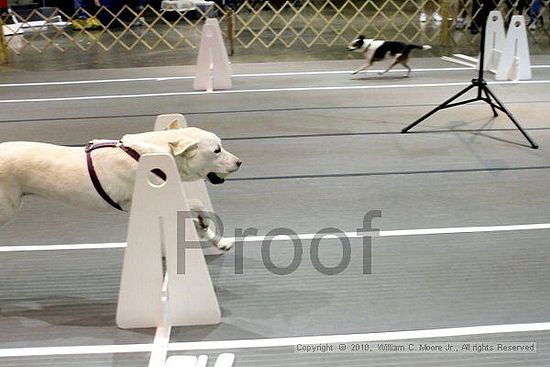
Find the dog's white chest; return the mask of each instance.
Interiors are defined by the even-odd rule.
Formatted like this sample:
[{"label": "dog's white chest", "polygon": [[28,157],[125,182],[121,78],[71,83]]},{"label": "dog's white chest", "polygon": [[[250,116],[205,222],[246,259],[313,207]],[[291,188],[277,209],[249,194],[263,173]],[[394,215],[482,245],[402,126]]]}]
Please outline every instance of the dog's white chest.
[{"label": "dog's white chest", "polygon": [[368,51],[373,52],[381,46],[384,42],[385,41],[379,40],[370,40],[370,42],[365,42],[364,48],[364,52]]}]

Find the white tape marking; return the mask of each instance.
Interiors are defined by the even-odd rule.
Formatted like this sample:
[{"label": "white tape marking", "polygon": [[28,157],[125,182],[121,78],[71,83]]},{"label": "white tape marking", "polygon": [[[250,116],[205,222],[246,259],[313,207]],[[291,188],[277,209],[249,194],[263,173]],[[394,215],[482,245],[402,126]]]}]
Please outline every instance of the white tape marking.
[{"label": "white tape marking", "polygon": [[170,343],[169,347],[169,351],[217,350],[224,349],[244,349],[286,347],[296,346],[298,344],[309,345],[323,343],[343,343],[421,339],[467,336],[518,332],[523,332],[546,331],[550,330],[550,322],[543,323],[513,324],[448,328],[402,331],[372,333],[297,337],[283,338],[259,339],[215,341]]},{"label": "white tape marking", "polygon": [[457,54],[453,54],[453,56],[454,56],[461,59],[469,61],[475,64],[476,63],[479,61],[478,58],[458,53]]},{"label": "white tape marking", "polygon": [[[402,340],[442,338],[507,333],[550,331],[550,322],[532,323],[463,327],[401,331],[354,334],[331,335],[257,339],[189,342],[177,342],[168,344],[168,351],[220,350],[225,349],[246,349],[288,347],[300,344],[308,345],[322,343],[341,343]],[[152,351],[152,344],[125,344],[121,345],[72,346],[64,347],[40,347],[0,349],[0,358],[15,357],[66,355],[135,353]]]},{"label": "white tape marking", "polygon": [[471,68],[475,68],[476,65],[456,58],[444,56],[443,56],[440,58],[444,61],[446,61],[462,65],[468,66]]},{"label": "white tape marking", "polygon": [[[463,227],[432,228],[420,229],[382,230],[378,232],[368,233],[346,232],[330,234],[325,234],[324,237],[336,237],[361,238],[365,236],[380,237],[414,236],[425,235],[459,234],[470,233],[494,232],[517,231],[540,230],[550,229],[550,223],[541,223],[539,224],[505,225],[501,226],[485,226]],[[82,250],[121,248],[127,247],[125,242],[119,242],[117,243],[77,244],[52,245],[6,246],[0,246],[0,253],[34,251]],[[239,239],[246,243],[255,242],[263,242],[268,236],[248,236],[243,239]],[[298,234],[298,236],[292,237],[302,240],[311,240],[318,234],[312,233],[308,234]],[[290,237],[284,236],[269,237],[270,241],[287,241]],[[235,238],[227,238],[230,240],[235,240]]]},{"label": "white tape marking", "polygon": [[16,348],[12,348],[0,349],[0,358],[5,357],[45,356],[60,355],[100,354],[131,353],[152,352],[152,344],[123,344],[121,345],[97,345],[75,346],[42,347]]},{"label": "white tape marking", "polygon": [[469,233],[492,232],[515,231],[550,229],[550,223],[541,223],[539,224],[511,225],[499,226],[489,226],[467,227],[456,227],[444,228],[422,229],[396,230],[380,231],[379,237],[407,236],[418,235],[427,235],[446,234]]},{"label": "white tape marking", "polygon": [[[111,95],[82,96],[72,97],[36,98],[4,100],[0,100],[0,103],[25,103],[48,102],[73,101],[98,100],[132,98],[166,97],[175,96],[211,95],[220,94],[253,93],[303,91],[341,90],[354,89],[374,89],[397,88],[442,87],[440,86],[463,86],[469,84],[461,82],[459,83],[447,83],[437,84],[433,83],[427,84],[392,85],[366,86],[316,87],[273,88],[261,89],[231,90],[219,90],[210,92],[200,91],[176,92],[151,93],[139,94]],[[525,83],[523,81],[519,83]]]},{"label": "white tape marking", "polygon": [[[0,84],[0,88],[5,87],[26,87],[66,85],[91,84],[116,83],[133,82],[157,82],[177,80],[192,80],[195,76],[190,76],[172,77],[168,76],[166,77],[154,77],[132,78],[109,79],[87,80],[62,81],[40,82],[18,83],[10,83]],[[339,70],[337,71],[317,71],[307,72],[261,73],[239,74],[233,75],[233,78],[266,77],[307,76],[329,75],[342,74],[350,74],[352,70],[346,71]],[[472,64],[466,64],[471,67],[459,67],[427,68],[413,69],[414,72],[463,71],[472,70]],[[381,69],[379,70],[371,70],[363,71],[360,73],[378,73],[385,70]],[[531,68],[550,68],[550,65],[532,65]],[[402,73],[402,70],[394,70],[389,71]]]},{"label": "white tape marking", "polygon": [[[26,103],[49,102],[74,101],[120,99],[142,98],[205,95],[237,94],[258,93],[295,92],[320,91],[355,90],[382,89],[423,88],[457,86],[465,86],[471,84],[464,82],[455,82],[451,83],[437,83],[415,84],[371,85],[349,86],[304,87],[284,88],[253,89],[241,90],[221,90],[209,92],[200,91],[198,92],[177,92],[155,93],[138,94],[116,95],[104,95],[90,96],[68,97],[42,98],[0,100],[0,103]],[[490,85],[549,84],[550,80],[527,80],[523,81],[504,81],[487,83]]]},{"label": "white tape marking", "polygon": [[[0,84],[0,87],[26,87],[66,85],[91,84],[116,83],[133,82],[153,82],[177,80],[191,80],[195,78],[194,76],[168,77],[154,77],[132,78],[109,79],[87,80],[62,81],[40,82],[18,83],[12,83]],[[323,71],[301,72],[288,72],[260,73],[238,74],[233,75],[233,78],[267,77],[303,76],[331,75],[340,74],[351,74],[352,71],[340,70],[336,71]],[[470,70],[470,68],[462,68],[456,67],[454,68],[434,68],[414,69],[413,72],[453,71],[459,71]],[[377,73],[385,70],[381,69],[379,70],[372,70],[364,71],[364,73]],[[402,70],[392,70],[389,72],[402,72]]]},{"label": "white tape marking", "polygon": [[126,242],[120,242],[116,243],[104,243],[82,244],[71,244],[49,245],[30,245],[8,246],[0,246],[0,252],[15,252],[38,251],[46,251],[69,250],[86,250],[101,249],[124,248],[127,246]]}]

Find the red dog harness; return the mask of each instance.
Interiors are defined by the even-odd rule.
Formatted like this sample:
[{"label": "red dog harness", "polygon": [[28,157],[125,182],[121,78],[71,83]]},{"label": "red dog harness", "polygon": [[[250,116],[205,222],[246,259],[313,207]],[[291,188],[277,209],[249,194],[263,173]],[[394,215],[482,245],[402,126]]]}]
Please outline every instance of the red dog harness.
[{"label": "red dog harness", "polygon": [[[104,141],[96,143],[90,142],[85,148],[88,172],[94,187],[98,193],[105,201],[118,210],[123,211],[120,205],[110,198],[109,196],[103,188],[99,180],[93,164],[93,161],[91,153],[94,150],[102,148],[111,148],[115,147],[121,149],[136,161],[139,161],[140,157],[139,153],[133,149],[124,145],[121,141],[111,140],[113,141]],[[159,169],[155,169],[151,171],[157,176],[163,180],[166,180],[166,176],[164,172]]]}]

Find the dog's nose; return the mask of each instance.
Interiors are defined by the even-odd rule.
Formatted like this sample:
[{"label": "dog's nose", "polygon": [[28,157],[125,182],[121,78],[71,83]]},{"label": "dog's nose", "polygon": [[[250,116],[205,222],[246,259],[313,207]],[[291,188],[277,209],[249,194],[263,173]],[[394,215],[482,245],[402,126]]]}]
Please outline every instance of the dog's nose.
[{"label": "dog's nose", "polygon": [[242,161],[240,159],[236,161],[237,168],[238,166],[239,168],[242,164]]}]

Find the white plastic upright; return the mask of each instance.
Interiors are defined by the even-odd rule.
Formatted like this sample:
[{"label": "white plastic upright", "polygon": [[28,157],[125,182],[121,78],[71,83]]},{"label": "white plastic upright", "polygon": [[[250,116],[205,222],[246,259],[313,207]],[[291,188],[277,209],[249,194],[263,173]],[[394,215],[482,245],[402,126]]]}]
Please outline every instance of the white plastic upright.
[{"label": "white plastic upright", "polygon": [[202,33],[196,69],[196,75],[194,81],[194,90],[210,91],[222,89],[231,89],[232,85],[231,78],[232,72],[219,24],[217,18],[208,18],[205,22]]},{"label": "white plastic upright", "polygon": [[[198,245],[198,236],[192,222],[178,223],[178,212],[189,212],[189,205],[181,184],[174,158],[168,153],[144,154],[138,163],[128,229],[127,247],[125,252],[116,318],[117,325],[122,328],[142,328],[167,326],[205,325],[220,323],[221,313],[201,247]],[[160,168],[166,175],[166,181],[161,182],[150,172]],[[164,277],[166,289],[166,302],[162,301]],[[166,261],[165,277],[162,262],[163,255]],[[186,236],[181,236],[184,230]]]},{"label": "white plastic upright", "polygon": [[522,15],[514,15],[511,20],[507,34],[503,53],[500,60],[495,76],[495,80],[526,80],[531,79],[531,67],[526,27],[525,20]]},{"label": "white plastic upright", "polygon": [[496,72],[498,65],[504,49],[506,37],[503,19],[501,12],[497,10],[489,12],[486,25],[486,32],[484,52],[484,68],[489,71]]}]

